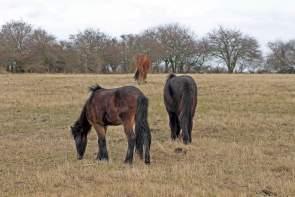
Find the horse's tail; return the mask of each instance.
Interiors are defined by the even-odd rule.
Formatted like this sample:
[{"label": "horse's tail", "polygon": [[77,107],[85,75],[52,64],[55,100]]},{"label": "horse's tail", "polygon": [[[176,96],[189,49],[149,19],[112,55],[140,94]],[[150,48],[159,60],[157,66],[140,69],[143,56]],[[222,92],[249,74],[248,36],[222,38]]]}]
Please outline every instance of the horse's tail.
[{"label": "horse's tail", "polygon": [[177,76],[173,73],[170,73],[167,78],[167,81],[174,77],[175,77]]},{"label": "horse's tail", "polygon": [[181,102],[181,106],[180,106],[182,110],[180,114],[180,121],[181,127],[183,131],[183,139],[185,144],[191,142],[191,136],[190,138],[192,127],[192,95],[191,88],[189,83],[185,82],[183,88],[183,93]]},{"label": "horse's tail", "polygon": [[148,114],[148,99],[144,96],[142,95],[137,98],[137,107],[135,119],[136,124],[135,124],[136,144],[136,150],[139,154],[142,159],[144,154],[145,162],[147,164],[151,163],[150,162],[150,153],[149,155],[150,150],[151,138],[151,134],[147,118]]},{"label": "horse's tail", "polygon": [[139,70],[137,69],[134,75],[134,80],[136,80],[136,82],[139,78]]},{"label": "horse's tail", "polygon": [[97,84],[89,87],[89,92],[90,90],[91,94],[89,98],[89,100],[91,100],[93,96],[95,91],[100,89],[104,89],[99,85]]}]

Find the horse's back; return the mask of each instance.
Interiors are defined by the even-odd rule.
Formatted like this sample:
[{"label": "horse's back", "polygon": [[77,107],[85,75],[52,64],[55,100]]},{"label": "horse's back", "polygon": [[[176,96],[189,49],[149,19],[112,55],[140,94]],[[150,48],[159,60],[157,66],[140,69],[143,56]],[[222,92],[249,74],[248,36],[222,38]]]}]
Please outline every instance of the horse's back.
[{"label": "horse's back", "polygon": [[143,94],[140,89],[136,88],[138,87],[130,86],[124,86],[122,87],[110,89],[102,89],[96,93],[99,97],[100,95],[104,96],[106,96],[110,95],[108,96],[127,95],[125,96],[130,95],[139,95]]},{"label": "horse's back", "polygon": [[119,88],[109,89],[102,89],[104,88],[98,90],[93,93],[94,94],[89,101],[87,105],[88,113],[88,117],[91,122],[97,122],[103,125],[121,125],[126,117],[126,114],[130,115],[136,113],[137,102],[137,98],[143,94],[138,88],[131,86],[124,86]]},{"label": "horse's back", "polygon": [[129,94],[129,96],[132,95],[138,97],[136,96],[143,95],[142,91],[136,87],[132,86],[125,86],[123,87],[117,88],[116,87],[115,92],[121,94],[128,96]]},{"label": "horse's back", "polygon": [[97,96],[100,100],[104,100],[105,105],[108,105],[113,104],[116,106],[120,106],[125,105],[129,106],[130,105],[134,105],[135,102],[138,96],[143,95],[143,93],[137,88],[133,86],[125,86],[121,87],[112,89],[106,89],[98,91]]},{"label": "horse's back", "polygon": [[[194,93],[197,91],[197,85],[193,78],[189,76],[184,75],[182,76],[176,76],[171,78],[166,81],[165,88],[169,91],[166,93],[170,93],[170,95],[176,96],[180,96],[186,88],[187,86],[191,92]],[[176,94],[177,93],[179,94]]]}]

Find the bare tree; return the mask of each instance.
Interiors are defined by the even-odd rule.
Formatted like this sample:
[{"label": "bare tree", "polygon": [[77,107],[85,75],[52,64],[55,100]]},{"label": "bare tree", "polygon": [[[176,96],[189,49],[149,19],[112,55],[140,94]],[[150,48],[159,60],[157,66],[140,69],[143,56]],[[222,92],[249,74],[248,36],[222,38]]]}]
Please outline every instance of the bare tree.
[{"label": "bare tree", "polygon": [[58,71],[54,68],[56,64],[58,53],[56,50],[56,48],[58,44],[54,36],[47,33],[45,30],[41,29],[37,29],[33,31],[32,35],[30,35],[30,38],[28,46],[29,49],[31,54],[30,57],[31,66],[35,67],[36,68],[32,68],[33,70],[39,67],[40,71],[45,70],[48,72],[54,72]]},{"label": "bare tree", "polygon": [[83,72],[86,70],[81,66],[82,64],[79,52],[75,47],[73,43],[68,41],[60,41],[58,45],[60,47],[56,47],[57,52],[59,52],[58,59],[59,62],[63,64],[64,64],[64,70],[70,72]]},{"label": "bare tree", "polygon": [[117,39],[113,38],[113,39],[108,40],[104,49],[102,52],[103,64],[103,72],[109,72],[109,66],[113,72],[115,72],[120,64],[121,64],[122,59],[123,59],[121,51],[121,47],[119,42]]},{"label": "bare tree", "polygon": [[5,41],[2,33],[0,31],[0,67],[1,67],[0,71],[3,70],[7,69],[6,68],[7,62],[7,56],[8,58],[10,54],[8,50],[6,49],[5,45]]},{"label": "bare tree", "polygon": [[295,72],[295,40],[291,40],[287,42],[280,41],[270,42],[268,44],[269,49],[271,50],[270,54],[268,54],[267,59],[267,65],[272,69],[276,70],[280,72]]},{"label": "bare tree", "polygon": [[2,43],[9,55],[5,57],[6,61],[10,62],[8,71],[9,70],[14,72],[18,71],[16,67],[22,66],[23,62],[23,60],[27,58],[28,53],[27,46],[30,35],[32,31],[32,26],[22,21],[12,21],[3,25],[1,29],[1,37]]},{"label": "bare tree", "polygon": [[202,66],[207,61],[208,57],[208,43],[206,39],[197,40],[195,35],[189,29],[178,24],[169,24],[148,29],[141,34],[139,36],[137,45],[140,46],[140,50],[148,54],[156,64],[165,63],[165,71],[168,72],[169,68],[174,72],[190,72],[192,67]]},{"label": "bare tree", "polygon": [[142,48],[142,44],[140,40],[140,36],[135,34],[124,34],[126,35],[121,35],[120,46],[121,44],[122,54],[122,59],[123,71],[125,72],[129,72],[134,70],[134,64],[133,66],[134,60],[134,58],[136,54],[141,53],[143,52]]},{"label": "bare tree", "polygon": [[138,45],[140,48],[140,52],[142,53],[149,54],[147,55],[151,58],[152,62],[155,62],[156,64],[160,64],[162,60],[162,56],[163,58],[165,53],[164,45],[162,45],[158,38],[157,31],[156,33],[155,29],[148,29],[146,30],[140,34],[138,40]]},{"label": "bare tree", "polygon": [[22,21],[12,21],[3,25],[2,28],[1,32],[5,41],[9,42],[16,51],[21,52],[24,50],[25,50],[25,44],[28,39],[30,34],[31,34],[32,28],[32,26]]},{"label": "bare tree", "polygon": [[259,49],[258,41],[254,38],[243,34],[238,30],[226,29],[221,26],[220,25],[219,29],[215,30],[208,34],[208,37],[210,53],[213,57],[218,59],[222,61],[227,67],[229,73],[232,73],[235,69],[237,65],[245,63],[250,63],[258,59],[261,59],[261,52]]},{"label": "bare tree", "polygon": [[187,72],[191,72],[191,69],[193,69],[196,71],[201,72],[202,69],[206,69],[208,67],[204,64],[210,59],[209,52],[209,44],[207,39],[203,38],[204,39],[197,40],[195,41],[192,53],[187,59]]},{"label": "bare tree", "polygon": [[169,25],[160,26],[155,29],[157,36],[157,41],[161,44],[164,49],[164,54],[163,52],[162,60],[165,62],[166,70],[167,73],[169,64],[173,72],[184,72],[183,68],[185,63],[186,63],[187,58],[193,55],[194,54],[195,38],[194,34],[189,29],[179,25],[180,24],[167,24]]},{"label": "bare tree", "polygon": [[95,71],[100,71],[101,69],[102,61],[101,54],[102,56],[102,51],[106,45],[107,39],[108,41],[108,36],[99,30],[87,29],[75,35],[71,35],[70,38],[72,41],[75,47],[78,51],[80,55],[81,61],[84,67],[84,72]]}]

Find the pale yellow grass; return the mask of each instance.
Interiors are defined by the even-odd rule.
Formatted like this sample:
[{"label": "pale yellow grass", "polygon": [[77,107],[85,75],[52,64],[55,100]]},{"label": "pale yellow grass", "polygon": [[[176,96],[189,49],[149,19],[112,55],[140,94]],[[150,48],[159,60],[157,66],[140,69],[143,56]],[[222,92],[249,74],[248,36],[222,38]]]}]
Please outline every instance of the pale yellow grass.
[{"label": "pale yellow grass", "polygon": [[[111,159],[109,163],[102,163],[94,161],[97,148],[95,131],[90,133],[89,142],[84,160],[77,162],[73,141],[68,129],[78,116],[88,94],[87,87],[97,83],[108,88],[126,85],[136,85],[132,79],[132,75],[40,75],[36,74],[14,75],[0,75],[0,148],[1,152],[0,163],[0,196],[264,196],[268,195],[279,196],[295,196],[295,75],[192,75],[199,85],[199,96],[198,111],[194,121],[192,145],[185,146],[180,142],[171,142],[167,116],[163,103],[162,89],[167,75],[148,75],[148,83],[138,87],[150,98],[149,121],[152,131],[151,166],[146,166],[136,157],[133,166],[123,164],[127,143],[122,127],[110,127],[107,135],[109,155]],[[175,152],[175,148],[181,148],[182,152]]]}]

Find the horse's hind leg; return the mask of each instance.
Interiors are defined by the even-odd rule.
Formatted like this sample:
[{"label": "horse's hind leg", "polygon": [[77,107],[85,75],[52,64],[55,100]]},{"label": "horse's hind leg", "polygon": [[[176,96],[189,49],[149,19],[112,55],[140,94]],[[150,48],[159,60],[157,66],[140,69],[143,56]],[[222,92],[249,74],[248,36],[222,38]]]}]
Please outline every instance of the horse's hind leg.
[{"label": "horse's hind leg", "polygon": [[146,78],[147,80],[147,72],[144,72],[144,76],[143,79],[144,83],[147,83]]},{"label": "horse's hind leg", "polygon": [[179,137],[180,131],[180,129],[178,117],[176,114],[177,113],[172,112],[169,112],[169,124],[171,131],[171,139],[174,140]]},{"label": "horse's hind leg", "polygon": [[97,156],[97,160],[106,160],[110,159],[108,157],[108,153],[106,143],[106,128],[97,124],[95,124],[94,127],[97,133],[98,139],[98,144],[99,150]]},{"label": "horse's hind leg", "polygon": [[133,131],[133,124],[128,121],[127,123],[124,123],[124,130],[128,140],[128,147],[125,160],[124,162],[127,163],[132,164],[133,160],[133,156],[135,145],[136,139],[135,135]]},{"label": "horse's hind leg", "polygon": [[[193,142],[192,141],[192,137],[191,134],[192,134],[193,120],[191,120],[191,125],[190,123],[188,128],[189,138],[189,143]],[[190,118],[193,119],[193,117]]]},{"label": "horse's hind leg", "polygon": [[143,83],[144,81],[143,71],[141,70],[140,69],[139,76],[139,84]]},{"label": "horse's hind leg", "polygon": [[189,144],[191,141],[191,133],[192,127],[190,123],[191,120],[188,119],[192,117],[187,117],[183,116],[185,117],[180,118],[180,126],[182,131],[183,137],[183,143],[185,144]]}]

